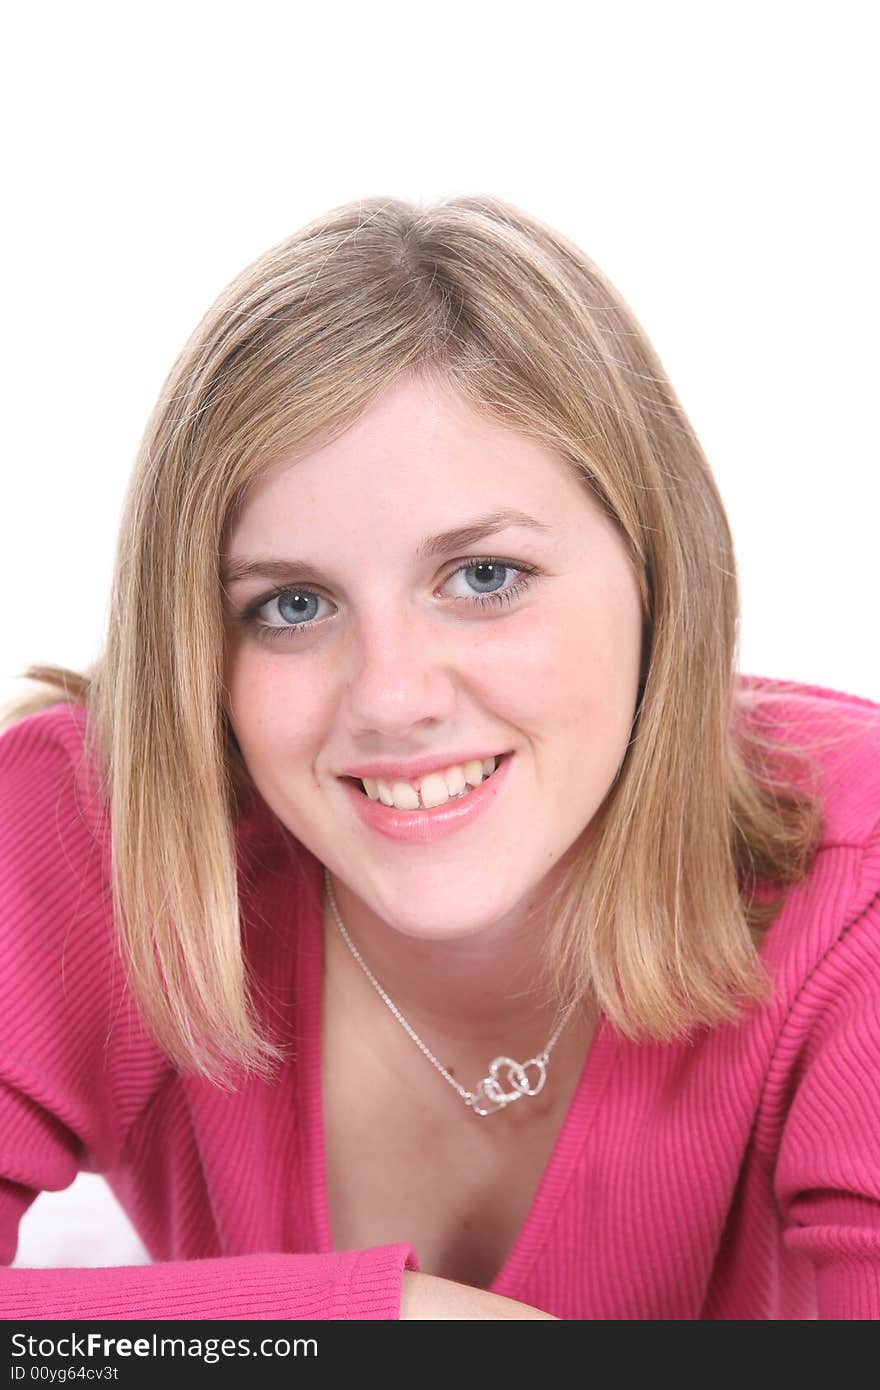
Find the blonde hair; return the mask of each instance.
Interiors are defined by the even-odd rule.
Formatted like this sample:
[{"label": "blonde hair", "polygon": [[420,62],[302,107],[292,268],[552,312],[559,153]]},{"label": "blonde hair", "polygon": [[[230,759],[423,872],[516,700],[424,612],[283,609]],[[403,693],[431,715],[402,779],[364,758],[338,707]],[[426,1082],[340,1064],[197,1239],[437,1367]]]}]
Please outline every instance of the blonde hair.
[{"label": "blonde hair", "polygon": [[421,207],[396,199],[368,199],[336,208],[270,250],[240,274],[205,315],[174,364],[146,429],[124,507],[103,655],[86,674],[34,666],[25,675],[50,687],[17,703],[7,724],[63,697],[84,704],[113,830],[113,906],[132,985],[157,1040],[178,1066],[222,1082],[231,1064],[266,1073],[284,1053],[261,1017],[241,938],[234,819],[250,783],[225,712],[221,554],[226,530],[252,481],[282,452],[335,438],[403,371],[433,373],[491,419],[527,434],[569,460],[624,536],[642,592],[645,661],[630,743],[613,786],[585,836],[585,851],[557,887],[543,985],[560,1010],[588,993],[626,1036],[668,1040],[685,1030],[737,1019],[744,1004],[769,998],[769,983],[757,953],[761,932],[810,863],[822,816],[812,770],[761,721],[760,689],[743,696],[735,672],[738,602],[733,549],[722,503],[701,448],[651,345],[620,295],[580,249],[543,223],[497,198],[472,196]]}]

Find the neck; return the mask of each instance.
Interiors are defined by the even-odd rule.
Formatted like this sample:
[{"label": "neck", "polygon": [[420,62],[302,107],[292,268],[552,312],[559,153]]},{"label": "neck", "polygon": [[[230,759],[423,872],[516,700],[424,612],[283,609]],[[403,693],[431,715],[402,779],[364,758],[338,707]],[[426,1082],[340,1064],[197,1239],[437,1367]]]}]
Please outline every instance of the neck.
[{"label": "neck", "polygon": [[[436,1054],[438,1047],[461,1059],[482,1059],[483,1068],[494,1055],[510,1055],[521,1061],[544,1051],[558,1023],[558,1011],[541,987],[541,955],[546,929],[546,906],[537,896],[513,919],[497,923],[472,936],[443,941],[418,939],[394,930],[332,875],[330,881],[341,921],[366,966],[411,1027]],[[327,896],[324,911],[325,966],[331,979],[368,1007],[392,1017],[342,937]],[[591,1010],[573,1011],[557,1044],[561,1051],[577,1044]]]}]

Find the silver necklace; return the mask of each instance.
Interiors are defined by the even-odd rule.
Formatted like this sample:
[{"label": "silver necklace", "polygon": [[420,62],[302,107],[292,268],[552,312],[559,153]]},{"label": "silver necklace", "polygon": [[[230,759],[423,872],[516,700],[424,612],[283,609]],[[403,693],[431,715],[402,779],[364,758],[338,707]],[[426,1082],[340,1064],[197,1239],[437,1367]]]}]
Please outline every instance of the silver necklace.
[{"label": "silver necklace", "polygon": [[522,1063],[505,1056],[496,1057],[489,1065],[488,1073],[478,1084],[474,1091],[467,1090],[446,1070],[411,1026],[375,978],[352,941],[341,919],[331,885],[329,871],[324,867],[324,884],[332,912],[346,945],[365,974],[390,1011],[427,1058],[477,1115],[486,1116],[503,1109],[523,1096],[537,1096],[545,1085],[547,1064],[552,1050],[566,1025],[574,1007],[574,1003],[569,1005],[555,1031],[542,1052]]}]

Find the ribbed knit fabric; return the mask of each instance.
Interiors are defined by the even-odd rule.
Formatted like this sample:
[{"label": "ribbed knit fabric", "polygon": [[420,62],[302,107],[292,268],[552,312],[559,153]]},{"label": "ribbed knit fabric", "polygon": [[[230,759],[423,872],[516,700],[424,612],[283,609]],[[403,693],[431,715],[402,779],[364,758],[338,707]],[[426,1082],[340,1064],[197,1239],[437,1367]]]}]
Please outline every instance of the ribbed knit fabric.
[{"label": "ribbed knit fabric", "polygon": [[[40,1190],[65,1188],[80,1168],[105,1173],[155,1262],[129,1269],[0,1269],[0,1315],[10,1318],[192,1318],[393,1319],[399,1316],[402,1270],[418,1268],[418,1254],[401,1230],[370,1250],[333,1252],[326,1198],[320,1057],[321,964],[320,863],[274,830],[271,814],[261,801],[237,828],[246,950],[277,1022],[286,1030],[294,1054],[273,1081],[246,1080],[233,1092],[176,1073],[148,1036],[127,990],[115,943],[109,889],[109,836],[82,753],[84,714],[76,705],[59,704],[13,726],[0,737],[0,1234],[4,1264],[14,1258],[19,1217]],[[836,692],[742,677],[772,696],[770,717],[800,742],[816,737],[824,804],[822,843],[809,876],[791,891],[760,949],[774,983],[774,998],[741,1019],[672,1044],[629,1043],[602,1016],[562,1129],[521,1230],[490,1288],[568,1319],[851,1319],[880,1318],[880,705]]]}]

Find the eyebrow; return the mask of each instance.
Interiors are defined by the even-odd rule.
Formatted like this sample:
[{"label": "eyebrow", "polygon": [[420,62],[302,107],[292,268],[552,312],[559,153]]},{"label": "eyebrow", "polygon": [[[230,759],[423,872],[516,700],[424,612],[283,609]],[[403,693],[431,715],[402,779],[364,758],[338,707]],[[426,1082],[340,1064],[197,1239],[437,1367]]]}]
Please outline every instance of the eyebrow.
[{"label": "eyebrow", "polygon": [[[457,549],[469,550],[488,535],[515,526],[524,527],[543,532],[552,531],[551,526],[518,510],[506,508],[486,514],[465,524],[421,541],[415,551],[419,559],[441,556]],[[310,570],[317,573],[316,568],[309,560],[268,559],[241,559],[228,562],[222,572],[222,582],[227,585],[254,577],[282,579],[294,570]]]}]

